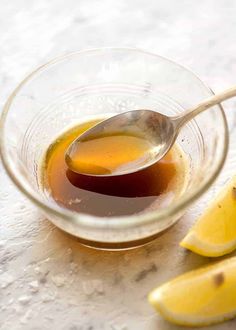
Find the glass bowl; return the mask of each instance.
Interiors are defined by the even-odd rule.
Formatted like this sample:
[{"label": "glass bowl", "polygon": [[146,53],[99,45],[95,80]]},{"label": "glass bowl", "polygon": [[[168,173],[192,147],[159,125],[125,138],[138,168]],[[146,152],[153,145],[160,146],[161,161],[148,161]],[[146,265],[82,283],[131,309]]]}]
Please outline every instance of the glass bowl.
[{"label": "glass bowl", "polygon": [[75,236],[85,245],[105,249],[116,249],[129,248],[144,244],[152,240],[160,233],[175,223],[192,203],[206,191],[215,179],[222,167],[226,157],[228,145],[228,128],[222,107],[219,105],[201,114],[182,129],[177,141],[187,156],[190,164],[189,177],[185,190],[179,198],[169,206],[148,213],[129,216],[113,217],[97,217],[71,211],[59,206],[41,190],[39,171],[42,158],[47,148],[65,128],[94,117],[113,115],[133,109],[146,108],[161,112],[167,115],[176,115],[214,94],[198,77],[185,68],[163,57],[135,49],[113,48],[104,48],[73,53],[53,60],[32,72],[15,90],[6,102],[0,124],[0,147],[2,160],[8,174],[16,185],[43,213],[51,221],[58,227]]}]

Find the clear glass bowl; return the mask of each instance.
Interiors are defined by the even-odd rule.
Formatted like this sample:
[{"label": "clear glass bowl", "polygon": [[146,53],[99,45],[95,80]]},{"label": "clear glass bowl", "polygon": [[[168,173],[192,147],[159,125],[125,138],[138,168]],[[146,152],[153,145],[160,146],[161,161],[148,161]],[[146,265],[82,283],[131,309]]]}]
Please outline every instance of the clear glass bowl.
[{"label": "clear glass bowl", "polygon": [[105,115],[113,115],[133,109],[146,108],[161,112],[168,115],[176,115],[214,93],[197,77],[187,69],[165,58],[136,49],[106,48],[78,52],[53,60],[37,69],[24,80],[12,94],[5,105],[0,124],[0,145],[2,160],[8,174],[17,186],[56,226],[77,237],[84,244],[98,248],[119,249],[141,245],[155,238],[158,234],[172,225],[182,216],[188,206],[206,191],[219,173],[226,157],[228,144],[228,129],[223,109],[218,105],[197,117],[182,129],[178,139],[179,144],[189,158],[190,166],[189,179],[184,193],[170,206],[140,215],[104,218],[91,216],[70,211],[59,206],[44,193],[40,185],[40,163],[46,149],[65,128],[88,119]]}]

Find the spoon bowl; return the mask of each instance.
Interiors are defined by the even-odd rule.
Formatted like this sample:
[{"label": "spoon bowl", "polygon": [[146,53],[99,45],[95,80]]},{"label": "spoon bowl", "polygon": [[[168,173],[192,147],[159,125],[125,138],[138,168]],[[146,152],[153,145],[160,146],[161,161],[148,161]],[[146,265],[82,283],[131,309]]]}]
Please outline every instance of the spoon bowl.
[{"label": "spoon bowl", "polygon": [[81,174],[81,169],[77,166],[73,166],[73,158],[75,158],[79,147],[82,143],[109,136],[114,136],[135,137],[148,142],[148,148],[143,155],[125,166],[121,166],[111,173],[100,168],[100,170],[94,167],[89,173],[83,172],[84,175],[97,176],[106,176],[110,175],[117,176],[136,172],[146,168],[155,163],[166,154],[173,144],[175,140],[175,131],[176,133],[175,121],[168,117],[157,112],[145,109],[129,111],[112,117],[99,123],[78,137],[68,148],[65,159],[69,168],[73,171]]}]

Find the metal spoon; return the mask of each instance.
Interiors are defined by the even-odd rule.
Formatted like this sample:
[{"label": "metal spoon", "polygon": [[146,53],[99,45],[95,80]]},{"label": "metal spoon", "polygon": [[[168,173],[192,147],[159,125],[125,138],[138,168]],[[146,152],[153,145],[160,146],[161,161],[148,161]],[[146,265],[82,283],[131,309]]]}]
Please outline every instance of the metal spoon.
[{"label": "metal spoon", "polygon": [[66,162],[69,168],[74,172],[81,173],[75,168],[71,168],[71,161],[77,149],[82,142],[88,141],[109,135],[115,135],[117,134],[131,136],[137,136],[146,140],[150,143],[151,147],[148,151],[148,156],[136,162],[132,162],[128,167],[122,167],[116,171],[109,173],[98,174],[88,173],[91,176],[116,176],[136,172],[146,168],[163,158],[173,145],[177,137],[182,126],[202,112],[213,106],[222,102],[223,101],[236,96],[236,86],[235,86],[205,100],[194,107],[177,116],[169,117],[160,113],[150,110],[135,110],[122,113],[105,120],[91,128],[74,140],[67,150],[65,157]]}]

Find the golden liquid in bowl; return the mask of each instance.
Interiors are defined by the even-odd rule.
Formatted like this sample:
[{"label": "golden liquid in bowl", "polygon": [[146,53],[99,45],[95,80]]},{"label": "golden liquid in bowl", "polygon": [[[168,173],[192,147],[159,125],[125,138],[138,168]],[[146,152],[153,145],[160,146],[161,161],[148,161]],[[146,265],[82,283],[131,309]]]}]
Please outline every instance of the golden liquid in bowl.
[{"label": "golden liquid in bowl", "polygon": [[[186,184],[188,171],[188,164],[182,151],[178,145],[174,145],[167,155],[160,161],[153,165],[145,169],[135,173],[111,177],[96,177],[75,173],[68,169],[65,159],[65,153],[70,144],[81,134],[99,122],[99,120],[84,123],[73,128],[64,133],[51,144],[46,152],[42,168],[42,181],[43,189],[61,206],[71,210],[98,216],[120,216],[144,213],[163,207],[167,207],[180,196],[184,189]],[[127,158],[127,153],[129,153],[129,157],[141,150],[143,146],[137,146],[138,139],[128,142],[128,147],[121,152],[116,155],[121,158],[115,160],[111,160],[111,164],[116,163]],[[102,158],[102,148],[100,145],[99,147],[94,148],[94,152],[89,154],[90,159]],[[110,140],[111,146],[118,142],[114,137]],[[89,153],[84,149],[85,155]],[[105,160],[108,165],[108,158]]]}]

